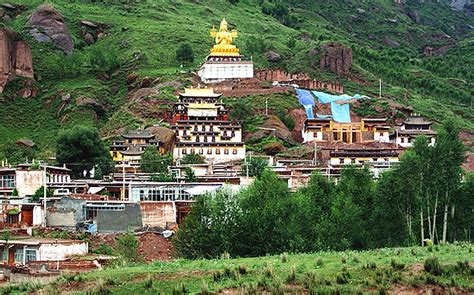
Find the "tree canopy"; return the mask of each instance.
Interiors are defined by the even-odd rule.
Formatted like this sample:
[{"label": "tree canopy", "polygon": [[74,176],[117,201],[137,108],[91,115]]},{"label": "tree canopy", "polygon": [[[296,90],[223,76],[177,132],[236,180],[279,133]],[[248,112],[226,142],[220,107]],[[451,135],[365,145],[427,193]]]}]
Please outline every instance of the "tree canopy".
[{"label": "tree canopy", "polygon": [[56,159],[59,165],[65,165],[72,170],[73,175],[81,177],[84,171],[89,171],[96,165],[99,167],[103,174],[107,174],[111,172],[113,168],[113,161],[108,151],[99,138],[98,132],[96,129],[79,125],[61,132],[58,136],[56,146]]}]

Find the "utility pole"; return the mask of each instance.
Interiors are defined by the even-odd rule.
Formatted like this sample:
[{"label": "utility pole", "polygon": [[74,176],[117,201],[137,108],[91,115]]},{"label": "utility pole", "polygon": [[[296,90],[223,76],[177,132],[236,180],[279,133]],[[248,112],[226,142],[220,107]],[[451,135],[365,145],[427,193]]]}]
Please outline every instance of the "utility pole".
[{"label": "utility pole", "polygon": [[316,141],[312,142],[314,143],[314,164],[316,167],[317,163],[317,145]]},{"label": "utility pole", "polygon": [[44,171],[43,175],[44,179],[43,188],[43,194],[44,194],[43,199],[44,205],[43,203],[44,215],[44,227],[48,226],[47,225],[47,221],[46,217],[47,211],[47,179],[46,164],[44,164]]},{"label": "utility pole", "polygon": [[122,178],[123,176],[122,183],[122,201],[126,200],[125,199],[125,161],[122,161]]},{"label": "utility pole", "polygon": [[265,100],[265,113],[268,118],[268,97],[266,97]]},{"label": "utility pole", "polygon": [[379,79],[379,98],[383,97],[382,96],[382,79]]}]

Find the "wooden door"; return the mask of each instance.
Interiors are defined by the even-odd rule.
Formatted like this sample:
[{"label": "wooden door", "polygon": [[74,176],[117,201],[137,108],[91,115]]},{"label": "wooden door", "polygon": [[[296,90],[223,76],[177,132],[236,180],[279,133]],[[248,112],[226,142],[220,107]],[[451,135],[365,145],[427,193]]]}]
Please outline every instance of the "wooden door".
[{"label": "wooden door", "polygon": [[28,225],[32,225],[33,223],[33,209],[27,208],[29,209],[22,209],[21,214],[21,221],[26,224]]},{"label": "wooden door", "polygon": [[[15,247],[10,247],[8,250],[8,264],[12,264],[14,263],[15,253]],[[8,245],[5,246],[8,247]]]}]

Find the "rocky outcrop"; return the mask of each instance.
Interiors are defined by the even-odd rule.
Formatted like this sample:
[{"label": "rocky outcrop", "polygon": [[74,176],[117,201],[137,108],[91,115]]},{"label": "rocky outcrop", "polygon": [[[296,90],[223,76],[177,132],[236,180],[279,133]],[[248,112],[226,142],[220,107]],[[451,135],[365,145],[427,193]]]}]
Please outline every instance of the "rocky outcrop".
[{"label": "rocky outcrop", "polygon": [[32,61],[31,49],[25,41],[17,40],[17,35],[14,31],[7,28],[0,28],[0,93],[3,91],[6,84],[17,76],[33,79],[34,75]]},{"label": "rocky outcrop", "polygon": [[352,49],[344,46],[336,42],[331,42],[322,46],[322,50],[323,52],[320,59],[320,69],[323,71],[330,71],[338,75],[345,75],[349,74],[352,64]]},{"label": "rocky outcrop", "polygon": [[175,132],[172,130],[168,128],[160,126],[152,126],[147,128],[147,130],[151,132],[154,136],[155,135],[156,139],[164,143],[164,146],[166,150],[171,150],[173,144],[175,139]]},{"label": "rocky outcrop", "polygon": [[98,39],[103,37],[107,34],[105,34],[105,29],[108,27],[104,24],[99,24],[86,20],[82,20],[78,23],[82,26],[80,32],[86,44],[91,45],[95,43]]},{"label": "rocky outcrop", "polygon": [[277,62],[281,60],[281,55],[278,53],[273,51],[269,51],[265,53],[265,57],[266,57],[268,61],[273,62]]},{"label": "rocky outcrop", "polygon": [[39,6],[33,14],[28,17],[27,25],[30,29],[29,34],[39,42],[52,42],[66,53],[71,53],[74,48],[73,42],[69,31],[62,15],[58,12],[50,5],[45,4]]},{"label": "rocky outcrop", "polygon": [[293,138],[291,133],[281,120],[277,116],[269,116],[261,128],[257,131],[253,133],[247,134],[245,141],[252,140],[259,140],[271,136],[278,138],[290,144],[294,144],[297,142]]},{"label": "rocky outcrop", "polygon": [[396,41],[393,40],[388,37],[385,37],[383,41],[383,44],[391,48],[396,48],[400,47],[400,44]]},{"label": "rocky outcrop", "polygon": [[408,11],[407,14],[408,16],[414,23],[419,24],[421,20],[420,21],[420,16],[418,11],[412,10]]},{"label": "rocky outcrop", "polygon": [[262,147],[262,148],[265,154],[273,156],[286,150],[286,147],[282,144],[279,142],[271,142],[266,144]]}]

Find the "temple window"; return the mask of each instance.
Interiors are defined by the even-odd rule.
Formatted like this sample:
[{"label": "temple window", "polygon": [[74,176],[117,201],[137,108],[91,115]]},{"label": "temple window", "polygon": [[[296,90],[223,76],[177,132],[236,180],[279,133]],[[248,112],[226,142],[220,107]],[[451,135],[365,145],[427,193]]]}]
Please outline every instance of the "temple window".
[{"label": "temple window", "polygon": [[344,158],[339,158],[339,160],[340,164],[344,164]]},{"label": "temple window", "polygon": [[185,147],[182,151],[182,154],[187,154],[187,150]]},{"label": "temple window", "polygon": [[210,154],[208,155],[212,154],[212,148],[208,148],[207,150],[207,154]]},{"label": "temple window", "polygon": [[227,148],[224,149],[224,154],[229,154],[229,149]]},{"label": "temple window", "polygon": [[216,154],[220,154],[220,149],[218,148],[216,148]]},{"label": "temple window", "polygon": [[204,152],[202,148],[199,149],[199,154],[201,154],[201,156]]},{"label": "temple window", "polygon": [[234,155],[237,154],[238,151],[237,148],[233,148],[233,153]]}]

